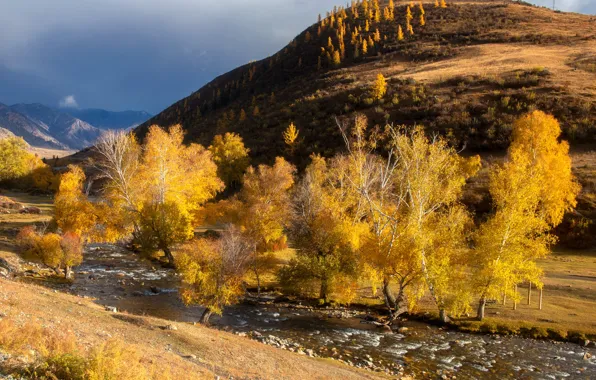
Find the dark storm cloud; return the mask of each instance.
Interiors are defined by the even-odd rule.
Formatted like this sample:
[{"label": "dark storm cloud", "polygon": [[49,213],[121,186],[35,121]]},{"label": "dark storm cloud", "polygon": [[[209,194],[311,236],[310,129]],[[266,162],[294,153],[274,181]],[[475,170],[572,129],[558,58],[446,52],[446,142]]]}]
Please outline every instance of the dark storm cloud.
[{"label": "dark storm cloud", "polygon": [[[156,112],[196,90],[214,77],[251,60],[266,57],[281,48],[298,33],[316,20],[316,15],[325,11],[342,2],[335,0],[122,0],[0,0],[0,103],[41,102],[52,105],[65,104],[77,104],[83,107],[101,107],[111,109],[140,109]],[[592,0],[557,0],[558,9],[596,13],[596,7]],[[535,0],[545,5],[552,5],[552,0]]]}]

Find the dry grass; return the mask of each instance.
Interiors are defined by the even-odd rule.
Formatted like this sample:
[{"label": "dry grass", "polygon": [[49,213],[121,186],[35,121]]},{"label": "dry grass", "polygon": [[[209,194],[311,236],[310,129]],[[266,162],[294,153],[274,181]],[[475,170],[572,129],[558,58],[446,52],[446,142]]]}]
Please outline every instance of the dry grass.
[{"label": "dry grass", "polygon": [[[107,312],[91,300],[60,293],[54,293],[42,287],[0,279],[0,294],[9,296],[0,298],[0,309],[19,325],[43,326],[49,332],[63,331],[76,337],[76,342],[85,358],[93,358],[93,347],[97,347],[112,339],[127,343],[124,347],[134,347],[143,356],[138,361],[151,373],[159,373],[154,378],[164,378],[161,374],[170,372],[172,379],[187,378],[191,375],[201,378],[223,377],[272,379],[337,378],[379,378],[378,374],[352,368],[335,362],[313,359],[275,348],[225,332],[185,323],[177,323],[177,331],[164,331],[158,327],[173,323],[160,319],[136,316],[130,323],[131,318],[114,318],[121,315]],[[102,355],[112,357],[107,347]],[[15,305],[10,299],[19,299]]]},{"label": "dry grass", "polygon": [[42,158],[50,159],[56,157],[60,158],[68,156],[76,152],[77,151],[68,150],[64,150],[52,149],[36,147],[30,147],[29,150],[30,152],[35,154]]}]

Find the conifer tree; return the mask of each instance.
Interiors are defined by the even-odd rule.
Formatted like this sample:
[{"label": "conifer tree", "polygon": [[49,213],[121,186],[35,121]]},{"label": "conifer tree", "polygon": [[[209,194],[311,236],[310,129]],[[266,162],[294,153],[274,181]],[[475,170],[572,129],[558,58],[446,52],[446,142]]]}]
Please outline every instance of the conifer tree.
[{"label": "conifer tree", "polygon": [[255,105],[253,109],[253,113],[252,113],[255,117],[259,116],[260,112],[260,110],[258,106],[259,105]]},{"label": "conifer tree", "polygon": [[441,0],[440,5],[441,8],[447,8],[447,5],[445,0]]},{"label": "conifer tree", "polygon": [[410,35],[413,35],[414,33],[413,28],[411,24],[408,24],[408,31]]},{"label": "conifer tree", "polygon": [[435,0],[435,8],[439,8],[440,7],[439,0]]},{"label": "conifer tree", "polygon": [[299,136],[299,131],[296,127],[293,122],[292,122],[284,132],[283,135],[284,141],[285,143],[288,147],[291,153],[293,153],[295,147],[297,142],[298,134]]},{"label": "conifer tree", "polygon": [[425,19],[423,14],[421,14],[420,17],[420,24],[421,26],[425,26]]},{"label": "conifer tree", "polygon": [[306,43],[310,42],[311,38],[312,38],[310,33],[308,30],[305,35],[305,42],[308,42]]},{"label": "conifer tree", "polygon": [[406,11],[406,23],[410,23],[413,18],[413,17],[410,6],[407,6]]},{"label": "conifer tree", "polygon": [[317,70],[321,70],[322,67],[321,56],[318,57]]},{"label": "conifer tree", "polygon": [[371,94],[375,100],[380,100],[383,98],[387,91],[387,85],[385,77],[380,73],[379,72],[371,90]]},{"label": "conifer tree", "polygon": [[336,50],[337,51],[334,51],[332,58],[332,64],[335,66],[339,66],[341,63],[341,57],[340,52]]},{"label": "conifer tree", "polygon": [[367,55],[368,53],[368,44],[366,39],[365,38],[362,42],[362,53],[363,55]]},{"label": "conifer tree", "polygon": [[365,25],[365,32],[369,32],[370,30],[370,25],[368,20],[366,20]]},{"label": "conifer tree", "polygon": [[374,34],[374,40],[375,42],[379,42],[381,41],[381,37],[379,29],[377,28]]},{"label": "conifer tree", "polygon": [[404,38],[403,30],[402,29],[401,25],[398,26],[398,30],[397,37],[398,41],[402,41]]},{"label": "conifer tree", "polygon": [[423,6],[422,1],[420,1],[419,6],[420,13],[423,15],[425,15],[425,11]]}]

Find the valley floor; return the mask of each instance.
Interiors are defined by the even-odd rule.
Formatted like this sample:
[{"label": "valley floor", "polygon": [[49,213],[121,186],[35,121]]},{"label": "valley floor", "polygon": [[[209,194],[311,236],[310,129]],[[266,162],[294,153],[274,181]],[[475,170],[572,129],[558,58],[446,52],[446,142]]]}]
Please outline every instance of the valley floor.
[{"label": "valley floor", "polygon": [[[226,332],[186,323],[175,323],[174,329],[166,328],[173,323],[167,320],[107,311],[91,299],[78,297],[35,285],[0,279],[0,319],[9,319],[19,324],[30,322],[56,330],[72,332],[80,345],[88,349],[111,338],[119,339],[136,347],[149,362],[167,363],[174,373],[192,374],[200,378],[218,376],[240,378],[372,378],[382,375],[347,366],[332,360],[310,358],[275,348]],[[538,290],[533,291],[530,306],[522,301],[514,312],[511,301],[504,306],[495,304],[487,308],[487,321],[501,324],[518,323],[563,331],[578,331],[588,334],[596,334],[596,322],[593,317],[596,307],[596,250],[574,251],[555,250],[554,254],[540,262],[546,274],[543,310],[538,310]],[[51,198],[12,193],[3,193],[18,201],[41,209],[41,215],[10,214],[0,216],[0,259],[13,263],[21,261],[15,253],[14,238],[19,229],[27,224],[49,222],[52,213]],[[418,312],[434,311],[431,304],[423,303]],[[368,303],[378,304],[380,300],[368,297]],[[527,290],[520,286],[519,290],[523,300]],[[287,252],[280,262],[286,261],[292,254]],[[370,294],[370,289],[362,288],[361,294]],[[21,262],[22,269],[27,269],[28,264]]]}]

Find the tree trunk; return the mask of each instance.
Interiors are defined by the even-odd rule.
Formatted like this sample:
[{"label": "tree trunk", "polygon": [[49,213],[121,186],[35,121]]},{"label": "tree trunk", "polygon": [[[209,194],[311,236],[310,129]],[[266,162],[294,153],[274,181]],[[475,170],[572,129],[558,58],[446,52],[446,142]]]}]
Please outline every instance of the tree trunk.
[{"label": "tree trunk", "polygon": [[167,245],[163,245],[162,247],[162,251],[163,251],[167,259],[170,266],[174,267],[174,257],[170,249]]},{"label": "tree trunk", "polygon": [[515,296],[513,306],[513,310],[517,310],[517,283],[514,287]]},{"label": "tree trunk", "polygon": [[324,276],[321,280],[321,284],[320,289],[319,298],[324,300],[326,303],[327,301],[329,289],[329,282],[327,278],[325,277]]},{"label": "tree trunk", "polygon": [[503,297],[503,305],[507,304],[506,303],[506,295],[504,292]]},{"label": "tree trunk", "polygon": [[260,282],[260,278],[259,271],[255,260],[255,266],[254,264],[253,271],[254,271],[257,283],[257,299],[261,300],[260,299],[261,291]]},{"label": "tree trunk", "polygon": [[200,323],[206,325],[207,325],[209,321],[210,316],[212,315],[212,311],[210,308],[206,308],[202,315],[201,314]]},{"label": "tree trunk", "polygon": [[394,320],[402,314],[406,313],[408,310],[407,300],[404,292],[405,286],[402,284],[400,284],[400,288],[397,297],[395,298],[394,305],[394,309],[395,311],[393,315],[393,320]]},{"label": "tree trunk", "polygon": [[539,301],[539,310],[542,310],[543,304],[543,288],[540,288]]},{"label": "tree trunk", "polygon": [[391,291],[390,286],[390,282],[388,278],[385,278],[383,282],[383,289],[382,289],[384,297],[386,307],[387,307],[390,318],[392,320],[394,319],[392,309],[395,304],[396,299],[395,298],[395,297]]},{"label": "tree trunk", "polygon": [[480,322],[481,321],[484,319],[485,314],[486,298],[484,297],[482,297],[479,301],[477,312],[477,318]]},{"label": "tree trunk", "polygon": [[441,323],[445,324],[450,322],[450,318],[449,318],[445,309],[446,308],[441,307],[439,311],[439,315],[441,322]]},{"label": "tree trunk", "polygon": [[396,301],[396,298],[390,288],[390,280],[386,277],[383,281],[383,292],[386,299],[391,305],[394,305]]},{"label": "tree trunk", "polygon": [[528,289],[527,304],[530,305],[531,303],[531,296],[532,284],[533,283],[529,282]]},{"label": "tree trunk", "polygon": [[72,271],[70,266],[65,266],[64,275],[65,273],[65,278],[67,279],[71,278],[72,274]]}]

